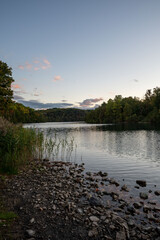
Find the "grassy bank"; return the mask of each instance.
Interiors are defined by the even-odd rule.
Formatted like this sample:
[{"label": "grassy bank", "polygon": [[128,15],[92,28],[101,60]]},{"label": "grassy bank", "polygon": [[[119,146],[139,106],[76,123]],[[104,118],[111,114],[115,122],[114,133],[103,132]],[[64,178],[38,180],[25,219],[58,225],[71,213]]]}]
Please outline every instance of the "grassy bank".
[{"label": "grassy bank", "polygon": [[3,173],[12,174],[16,174],[21,166],[23,166],[26,164],[35,157],[40,158],[42,154],[42,151],[43,137],[42,133],[38,132],[34,129],[25,129],[20,125],[15,125],[9,122],[3,118],[0,118],[0,172]]},{"label": "grassy bank", "polygon": [[41,158],[42,154],[43,138],[43,134],[34,129],[25,129],[20,125],[15,125],[11,123],[5,119],[0,117],[0,240],[5,239],[12,239],[12,227],[17,216],[14,212],[8,210],[5,203],[3,199],[3,188],[5,188],[5,181],[6,175],[17,174],[19,170],[27,165],[35,158]]}]

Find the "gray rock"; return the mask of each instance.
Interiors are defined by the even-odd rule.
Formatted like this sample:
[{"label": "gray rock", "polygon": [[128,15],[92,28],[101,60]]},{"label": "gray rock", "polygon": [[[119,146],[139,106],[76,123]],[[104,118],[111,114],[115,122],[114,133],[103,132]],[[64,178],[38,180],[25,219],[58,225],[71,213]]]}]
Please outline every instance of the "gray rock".
[{"label": "gray rock", "polygon": [[29,236],[34,236],[35,235],[35,231],[31,229],[25,231],[27,232]]},{"label": "gray rock", "polygon": [[128,192],[129,192],[129,190],[126,184],[124,184],[121,188],[121,190]]},{"label": "gray rock", "polygon": [[148,199],[148,194],[143,192],[140,193],[140,198],[144,199]]},{"label": "gray rock", "polygon": [[90,205],[93,206],[102,206],[103,205],[101,201],[97,198],[93,197],[90,197],[89,200]]},{"label": "gray rock", "polygon": [[155,194],[155,195],[159,196],[160,195],[160,191],[158,190],[154,192]]},{"label": "gray rock", "polygon": [[30,221],[30,223],[34,223],[35,221],[35,219],[33,217]]},{"label": "gray rock", "polygon": [[127,210],[132,214],[134,214],[136,212],[134,207],[130,205],[127,207]]},{"label": "gray rock", "polygon": [[146,214],[147,213],[150,211],[151,211],[151,207],[150,207],[146,205],[144,205],[143,210]]},{"label": "gray rock", "polygon": [[144,180],[136,180],[136,183],[142,187],[146,187],[146,181]]},{"label": "gray rock", "polygon": [[134,203],[133,204],[136,209],[138,209],[142,207],[142,205],[140,203],[136,202]]},{"label": "gray rock", "polygon": [[93,222],[98,222],[100,219],[98,217],[94,216],[90,216],[89,219]]},{"label": "gray rock", "polygon": [[124,230],[121,231],[116,233],[116,240],[126,240],[126,235]]},{"label": "gray rock", "polygon": [[88,232],[88,236],[90,237],[94,237],[94,236],[98,235],[98,232],[96,228],[93,229]]},{"label": "gray rock", "polygon": [[109,182],[112,184],[115,184],[117,186],[121,185],[113,178],[111,178]]}]

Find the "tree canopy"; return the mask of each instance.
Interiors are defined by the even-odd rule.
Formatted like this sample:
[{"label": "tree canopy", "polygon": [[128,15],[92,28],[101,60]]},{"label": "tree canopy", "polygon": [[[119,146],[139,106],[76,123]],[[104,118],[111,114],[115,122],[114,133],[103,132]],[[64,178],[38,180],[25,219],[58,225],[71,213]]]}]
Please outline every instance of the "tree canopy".
[{"label": "tree canopy", "polygon": [[124,98],[120,95],[115,96],[114,100],[110,99],[109,99],[107,103],[104,102],[101,106],[94,110],[88,113],[86,117],[86,121],[90,123],[108,123],[129,122],[145,122],[160,123],[160,88],[158,87],[157,87],[152,90],[151,89],[147,90],[145,94],[144,99],[140,99],[136,97],[130,97]]},{"label": "tree canopy", "polygon": [[12,69],[8,67],[9,66],[5,63],[1,61],[0,62],[0,110],[2,111],[7,108],[8,104],[11,103],[11,100],[13,96],[13,92],[11,88],[11,85],[14,80],[12,77]]}]

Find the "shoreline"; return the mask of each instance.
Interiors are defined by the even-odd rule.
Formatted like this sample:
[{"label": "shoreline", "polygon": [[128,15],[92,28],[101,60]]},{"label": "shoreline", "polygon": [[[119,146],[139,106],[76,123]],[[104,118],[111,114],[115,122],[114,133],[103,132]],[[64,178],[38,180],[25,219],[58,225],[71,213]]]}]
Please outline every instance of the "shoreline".
[{"label": "shoreline", "polygon": [[[18,216],[11,230],[14,239],[52,239],[56,240],[93,239],[114,239],[118,240],[137,239],[151,239],[158,240],[160,235],[160,207],[159,202],[160,196],[156,195],[157,200],[151,200],[148,194],[141,194],[140,198],[135,198],[129,194],[129,190],[126,185],[122,185],[112,178],[108,178],[107,173],[101,172],[96,173],[86,172],[84,175],[84,164],[79,165],[67,162],[50,162],[46,160],[41,161],[37,160],[31,162],[28,168],[24,170],[19,174],[5,180],[5,187],[1,189],[3,199],[6,203],[8,209],[15,212]],[[140,194],[145,192],[142,186],[139,186]]]}]

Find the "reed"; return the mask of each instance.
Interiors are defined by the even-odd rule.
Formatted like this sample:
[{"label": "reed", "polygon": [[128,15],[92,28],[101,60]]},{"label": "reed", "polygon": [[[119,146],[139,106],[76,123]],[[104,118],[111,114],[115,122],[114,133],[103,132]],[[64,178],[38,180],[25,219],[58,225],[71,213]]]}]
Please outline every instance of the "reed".
[{"label": "reed", "polygon": [[74,138],[71,137],[66,134],[66,135],[62,137],[55,131],[50,137],[47,135],[46,134],[44,139],[43,146],[43,157],[46,158],[50,159],[52,161],[56,160],[65,161],[71,161],[73,151],[76,150],[76,145],[74,141]]},{"label": "reed", "polygon": [[73,138],[66,136],[62,138],[57,132],[53,133],[49,136],[45,134],[37,129],[33,128],[23,128],[22,125],[15,125],[9,122],[3,118],[0,118],[0,173],[17,174],[20,167],[24,166],[34,159],[40,159],[47,158],[52,161],[56,160],[63,161],[71,161],[72,154],[75,149],[76,151],[76,146]]},{"label": "reed", "polygon": [[42,156],[42,152],[43,134],[34,129],[26,129],[24,128],[20,125],[14,125],[6,120],[2,118],[0,118],[0,172],[3,173],[12,174],[16,174],[21,166],[24,166],[26,163],[34,158],[39,158]]}]

